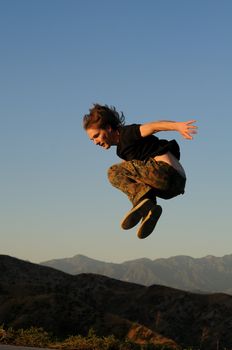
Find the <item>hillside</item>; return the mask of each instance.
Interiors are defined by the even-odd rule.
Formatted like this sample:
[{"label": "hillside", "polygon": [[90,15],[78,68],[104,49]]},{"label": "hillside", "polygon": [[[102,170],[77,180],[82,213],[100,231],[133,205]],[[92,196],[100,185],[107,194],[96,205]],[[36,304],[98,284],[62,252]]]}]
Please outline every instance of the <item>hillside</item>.
[{"label": "hillside", "polygon": [[113,334],[122,338],[128,337],[138,342],[150,340],[154,343],[168,344],[174,348],[178,345],[185,346],[201,344],[201,349],[214,349],[220,340],[220,347],[232,347],[232,296],[221,294],[213,294],[209,295],[195,294],[157,285],[148,287],[136,284],[125,282],[99,275],[91,274],[80,274],[76,276],[66,274],[57,270],[23,261],[8,256],[0,255],[0,324],[16,328],[33,326],[42,327],[60,337],[72,334],[86,334],[91,327],[95,329],[98,334],[104,335]]},{"label": "hillside", "polygon": [[77,255],[71,258],[52,260],[40,263],[45,266],[49,266],[73,275],[84,273],[94,273],[103,275],[125,281],[149,286],[153,284],[158,284],[188,291],[200,291],[208,293],[213,292],[220,292],[232,294],[232,255],[228,255],[221,257],[208,256],[198,259],[186,256],[178,256],[165,259],[161,259],[151,260],[146,258],[124,262],[120,264],[112,263],[108,263],[88,258],[82,255]]}]

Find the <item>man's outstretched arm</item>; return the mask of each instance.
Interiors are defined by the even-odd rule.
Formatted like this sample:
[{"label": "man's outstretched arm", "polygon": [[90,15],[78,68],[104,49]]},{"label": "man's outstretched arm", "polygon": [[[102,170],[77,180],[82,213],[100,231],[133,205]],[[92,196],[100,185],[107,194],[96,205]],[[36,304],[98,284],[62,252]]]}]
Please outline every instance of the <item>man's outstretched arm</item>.
[{"label": "man's outstretched arm", "polygon": [[161,131],[176,131],[180,133],[185,139],[193,139],[192,134],[196,134],[197,132],[197,126],[196,126],[192,124],[196,122],[196,120],[190,120],[185,122],[165,121],[161,121],[146,123],[141,125],[140,128],[141,136],[144,137],[148,136]]}]

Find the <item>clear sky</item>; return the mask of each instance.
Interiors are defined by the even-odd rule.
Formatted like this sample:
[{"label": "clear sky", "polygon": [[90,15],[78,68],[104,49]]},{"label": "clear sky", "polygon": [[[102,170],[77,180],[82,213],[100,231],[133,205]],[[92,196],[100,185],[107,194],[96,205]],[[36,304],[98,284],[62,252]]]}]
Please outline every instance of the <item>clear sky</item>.
[{"label": "clear sky", "polygon": [[[232,101],[232,0],[53,0],[0,0],[0,215],[0,253],[35,262],[81,254],[100,260],[118,262],[145,257],[152,259],[181,255],[196,257],[211,255],[221,256],[232,253],[231,190],[232,167],[231,163]],[[163,212],[155,231],[146,240],[138,240],[135,229],[124,231],[120,228],[120,220],[130,208],[130,203],[125,195],[110,185],[107,178],[107,170],[110,165],[121,161],[115,154],[115,148],[106,151],[92,145],[82,128],[82,117],[95,102],[112,105],[125,114],[127,123],[140,123],[163,119],[182,121],[196,118],[199,132],[192,141],[182,139],[177,133],[160,133],[159,137],[171,139],[175,137],[181,148],[182,162],[188,177],[185,195],[168,201],[160,200]]]}]

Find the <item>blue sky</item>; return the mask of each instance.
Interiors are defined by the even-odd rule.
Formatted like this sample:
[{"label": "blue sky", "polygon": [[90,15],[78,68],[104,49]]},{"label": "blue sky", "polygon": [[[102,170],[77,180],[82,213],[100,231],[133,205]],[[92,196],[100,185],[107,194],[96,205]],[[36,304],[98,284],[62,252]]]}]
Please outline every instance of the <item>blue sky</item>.
[{"label": "blue sky", "polygon": [[[232,59],[232,2],[228,0],[117,0],[0,0],[0,162],[1,166],[0,187],[0,228],[1,254],[7,254],[35,262],[81,254],[104,261],[120,262],[143,257],[153,259],[178,255],[189,255],[195,257],[210,255],[221,256],[232,253],[231,216],[231,182],[232,168],[231,161]],[[94,146],[88,139],[82,128],[82,117],[95,102],[112,105],[125,114],[127,123],[140,123],[163,119],[178,120],[197,119],[199,130],[193,141],[185,140],[175,133],[159,133],[159,137],[171,139],[175,137],[181,148],[182,162],[188,177],[185,195],[169,201],[160,200],[163,212],[155,231],[146,240],[139,240],[136,236],[136,229],[121,231],[120,220],[131,207],[126,196],[111,186],[107,179],[107,170],[110,165],[121,160],[115,156],[115,148],[106,151]]]}]

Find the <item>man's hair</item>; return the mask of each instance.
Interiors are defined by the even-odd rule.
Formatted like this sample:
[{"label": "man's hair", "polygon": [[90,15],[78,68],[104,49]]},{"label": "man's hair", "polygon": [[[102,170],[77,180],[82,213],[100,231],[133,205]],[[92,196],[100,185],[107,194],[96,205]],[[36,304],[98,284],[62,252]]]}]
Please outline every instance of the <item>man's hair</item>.
[{"label": "man's hair", "polygon": [[106,105],[94,104],[92,108],[89,110],[89,114],[86,114],[83,118],[83,128],[86,130],[90,128],[95,128],[104,129],[108,126],[111,126],[113,130],[117,130],[118,129],[125,124],[125,117],[123,113],[119,114],[113,106],[110,107]]}]

